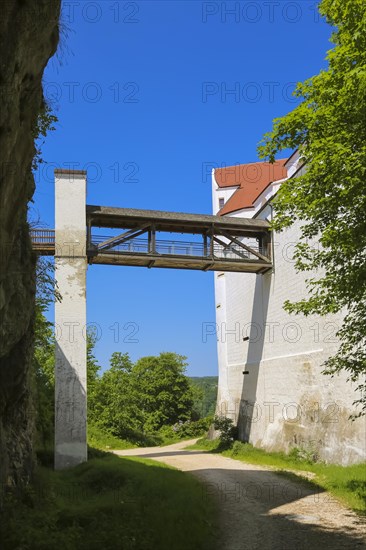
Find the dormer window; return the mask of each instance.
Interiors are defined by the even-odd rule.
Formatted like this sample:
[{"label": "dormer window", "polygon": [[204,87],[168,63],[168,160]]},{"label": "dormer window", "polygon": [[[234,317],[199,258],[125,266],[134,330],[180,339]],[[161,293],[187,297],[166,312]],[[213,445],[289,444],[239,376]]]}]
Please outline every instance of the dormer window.
[{"label": "dormer window", "polygon": [[219,207],[220,211],[224,206],[225,202],[225,199],[222,197],[220,197],[219,200]]}]

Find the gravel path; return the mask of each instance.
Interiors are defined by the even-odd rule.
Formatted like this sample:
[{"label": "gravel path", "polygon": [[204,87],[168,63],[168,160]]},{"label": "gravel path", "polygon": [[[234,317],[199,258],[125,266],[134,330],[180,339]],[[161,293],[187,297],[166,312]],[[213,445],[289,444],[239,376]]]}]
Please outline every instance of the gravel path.
[{"label": "gravel path", "polygon": [[163,447],[142,448],[113,452],[121,456],[141,456],[162,462],[197,476],[203,483],[203,499],[213,494],[220,502],[220,525],[221,539],[219,545],[220,550],[336,550],[350,549],[355,550],[366,549],[366,521],[339,504],[332,496],[325,492],[315,491],[299,481],[293,481],[264,467],[252,465],[218,455],[200,451],[189,451],[183,449],[196,440]]}]

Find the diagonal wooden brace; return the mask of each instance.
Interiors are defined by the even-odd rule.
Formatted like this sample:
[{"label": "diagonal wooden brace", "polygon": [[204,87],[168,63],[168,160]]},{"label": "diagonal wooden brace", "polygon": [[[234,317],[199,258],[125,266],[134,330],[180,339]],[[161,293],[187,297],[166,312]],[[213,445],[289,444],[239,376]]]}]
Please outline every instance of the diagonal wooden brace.
[{"label": "diagonal wooden brace", "polygon": [[[225,243],[218,238],[219,237],[214,236],[213,239],[216,242],[222,246],[226,249],[229,248],[229,247],[231,243]],[[248,256],[239,252],[238,250],[234,249],[230,250],[235,254],[239,256],[241,258],[248,260]]]},{"label": "diagonal wooden brace", "polygon": [[115,237],[113,237],[99,244],[98,245],[98,250],[102,250],[104,251],[114,247],[130,239],[137,237],[146,232],[150,224],[147,224],[141,227],[133,229],[123,233]]},{"label": "diagonal wooden brace", "polygon": [[259,252],[239,241],[239,240],[232,236],[224,230],[219,230],[219,233],[230,240],[232,242],[233,242],[251,254],[268,263],[270,263],[270,259],[263,255]]}]

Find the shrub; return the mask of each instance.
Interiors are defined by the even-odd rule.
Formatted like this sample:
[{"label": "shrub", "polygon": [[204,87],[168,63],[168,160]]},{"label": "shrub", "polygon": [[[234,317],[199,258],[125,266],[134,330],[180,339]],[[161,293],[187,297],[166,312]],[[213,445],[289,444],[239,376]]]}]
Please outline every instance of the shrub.
[{"label": "shrub", "polygon": [[213,424],[215,429],[220,432],[219,439],[223,447],[229,447],[237,437],[237,428],[234,424],[233,420],[229,418],[222,416],[215,416]]},{"label": "shrub", "polygon": [[318,453],[318,451],[312,446],[308,447],[310,448],[298,447],[293,447],[289,453],[288,456],[291,458],[296,460],[300,462],[306,462],[310,463],[317,462],[319,458]]},{"label": "shrub", "polygon": [[195,421],[180,421],[175,424],[171,426],[164,426],[159,430],[158,434],[165,439],[178,439],[191,438],[202,436],[206,434],[212,422],[212,417],[208,417]]}]

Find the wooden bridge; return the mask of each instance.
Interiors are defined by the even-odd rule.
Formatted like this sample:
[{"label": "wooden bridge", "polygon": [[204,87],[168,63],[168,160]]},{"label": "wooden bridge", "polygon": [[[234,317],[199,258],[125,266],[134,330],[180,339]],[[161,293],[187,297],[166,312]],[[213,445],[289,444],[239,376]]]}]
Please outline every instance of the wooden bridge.
[{"label": "wooden bridge", "polygon": [[[88,264],[101,264],[165,268],[262,273],[272,268],[271,237],[268,221],[253,219],[86,205],[87,172],[82,170],[55,169],[55,230],[35,229],[31,235],[35,253],[42,255],[55,255],[55,279],[62,301],[55,301],[55,323],[60,329],[55,348],[55,409],[59,412],[55,417],[55,468],[60,470],[87,461],[87,353],[85,336]],[[123,293],[129,290],[124,287],[118,294],[123,310]]]},{"label": "wooden bridge", "polygon": [[[85,245],[88,263],[132,266],[220,271],[263,273],[272,267],[271,254],[271,240],[268,222],[261,220],[218,216],[120,208],[86,205],[87,236]],[[33,248],[38,254],[62,256],[62,251],[56,250],[54,230],[42,229],[33,229],[31,233]],[[100,234],[96,228],[109,229],[118,234],[106,236]],[[167,239],[166,235],[174,233],[177,237],[175,240]]]}]

